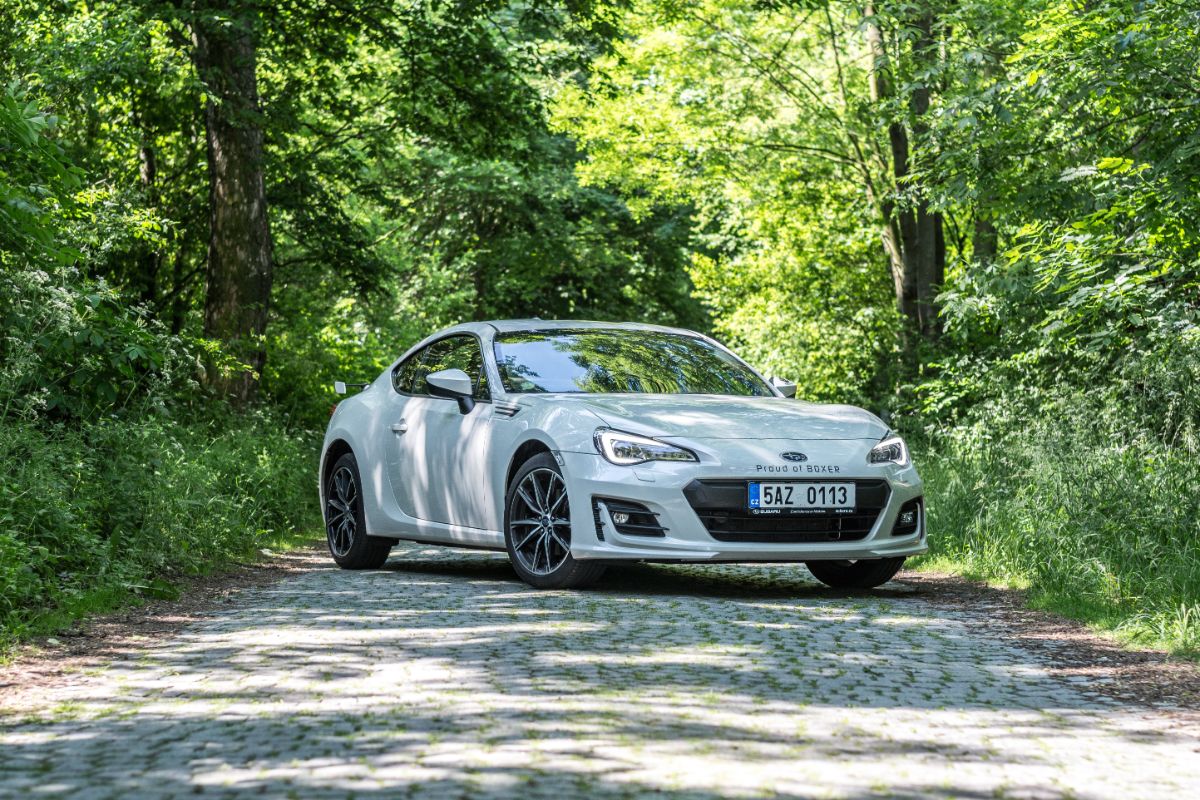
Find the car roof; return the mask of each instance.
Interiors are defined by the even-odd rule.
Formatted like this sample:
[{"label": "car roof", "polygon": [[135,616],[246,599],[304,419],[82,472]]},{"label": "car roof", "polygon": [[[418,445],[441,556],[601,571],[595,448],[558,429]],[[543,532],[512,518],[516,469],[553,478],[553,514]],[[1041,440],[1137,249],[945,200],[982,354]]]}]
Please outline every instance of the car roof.
[{"label": "car roof", "polygon": [[531,318],[526,319],[491,320],[487,321],[465,323],[449,328],[442,332],[466,331],[482,335],[490,329],[502,333],[530,331],[543,331],[593,329],[597,330],[616,329],[654,331],[699,336],[696,332],[684,329],[642,323],[593,321],[587,320],[546,320]]}]

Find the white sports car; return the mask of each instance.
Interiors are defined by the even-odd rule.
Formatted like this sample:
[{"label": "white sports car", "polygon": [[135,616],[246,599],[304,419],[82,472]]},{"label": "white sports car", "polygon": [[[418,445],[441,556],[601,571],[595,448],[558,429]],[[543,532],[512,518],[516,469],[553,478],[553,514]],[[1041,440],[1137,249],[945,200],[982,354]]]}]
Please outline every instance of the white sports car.
[{"label": "white sports car", "polygon": [[319,486],[330,552],[340,567],[379,568],[397,540],[507,551],[517,575],[536,588],[576,587],[595,581],[609,564],[625,561],[684,562],[805,562],[815,577],[831,586],[867,588],[889,581],[907,557],[927,551],[922,484],[904,443],[879,418],[859,408],[794,400],[795,384],[764,378],[716,341],[695,332],[640,324],[525,320],[470,323],[440,331],[415,346],[358,394],[339,403],[329,422],[322,451]]}]

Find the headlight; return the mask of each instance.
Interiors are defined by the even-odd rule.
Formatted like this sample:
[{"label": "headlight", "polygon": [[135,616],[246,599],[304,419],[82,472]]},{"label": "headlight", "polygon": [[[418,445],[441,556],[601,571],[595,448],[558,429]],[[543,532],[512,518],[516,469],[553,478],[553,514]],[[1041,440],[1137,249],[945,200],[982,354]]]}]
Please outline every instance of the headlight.
[{"label": "headlight", "polygon": [[868,456],[868,463],[873,464],[895,463],[902,466],[908,463],[908,453],[906,445],[900,437],[890,434],[872,449]]},{"label": "headlight", "polygon": [[632,465],[652,461],[697,462],[697,457],[691,451],[647,437],[602,428],[596,431],[594,437],[595,446],[606,459],[615,464],[622,465]]}]

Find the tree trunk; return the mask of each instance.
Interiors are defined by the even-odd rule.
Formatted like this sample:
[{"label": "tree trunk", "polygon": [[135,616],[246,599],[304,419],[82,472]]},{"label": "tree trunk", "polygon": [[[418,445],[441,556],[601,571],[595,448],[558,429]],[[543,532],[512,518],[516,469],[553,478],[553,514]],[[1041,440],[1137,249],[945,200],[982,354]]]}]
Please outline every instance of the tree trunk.
[{"label": "tree trunk", "polygon": [[974,222],[974,231],[972,239],[973,257],[976,262],[983,264],[991,263],[995,260],[998,249],[998,234],[993,222],[981,212],[977,212]]},{"label": "tree trunk", "polygon": [[208,94],[205,111],[210,192],[210,223],[204,327],[205,335],[221,342],[227,353],[250,368],[230,372],[213,370],[208,381],[238,404],[253,400],[266,356],[264,342],[273,273],[272,247],[265,194],[262,131],[256,81],[256,37],[253,18],[200,12],[193,23],[194,61]]},{"label": "tree trunk", "polygon": [[[922,186],[909,186],[916,198],[914,211],[916,232],[912,255],[912,265],[916,272],[918,331],[927,339],[937,338],[942,330],[935,298],[944,278],[944,245],[941,214],[931,210],[927,193]],[[914,26],[918,32],[914,47],[913,60],[918,67],[923,66],[928,59],[937,55],[937,43],[933,35],[933,16],[927,11],[917,18]],[[913,132],[918,144],[928,131],[926,119],[930,103],[930,88],[926,83],[912,87],[909,101]],[[926,71],[918,68],[917,73]]]},{"label": "tree trunk", "polygon": [[[156,248],[142,252],[138,258],[138,280],[140,284],[140,294],[142,302],[148,306],[152,306],[157,302],[159,277],[162,259],[160,250]],[[158,211],[157,168],[156,151],[146,135],[139,148],[139,178],[146,195],[146,202],[151,207]]]},{"label": "tree trunk", "polygon": [[[880,157],[889,160],[894,195],[878,198],[884,243],[892,273],[898,310],[920,338],[936,338],[940,332],[936,295],[944,278],[945,254],[941,215],[931,210],[926,193],[912,182],[913,137],[919,139],[928,130],[923,119],[929,108],[930,92],[928,86],[917,86],[909,90],[908,105],[912,137],[904,121],[895,118],[888,126],[888,154]],[[896,99],[894,86],[889,74],[889,57],[874,5],[869,3],[864,7],[865,37],[873,61],[868,75],[871,100],[877,104],[886,104]],[[933,52],[932,17],[926,13],[913,22],[919,33],[915,46],[914,58],[919,61]],[[906,197],[902,202],[895,197],[902,192]],[[909,349],[915,343],[905,340]]]}]

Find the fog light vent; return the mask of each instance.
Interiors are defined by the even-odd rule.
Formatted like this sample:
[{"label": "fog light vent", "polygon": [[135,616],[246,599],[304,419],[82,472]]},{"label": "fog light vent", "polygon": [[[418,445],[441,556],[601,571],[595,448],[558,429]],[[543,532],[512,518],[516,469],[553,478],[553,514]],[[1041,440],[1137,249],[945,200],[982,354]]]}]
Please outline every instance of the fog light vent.
[{"label": "fog light vent", "polygon": [[663,537],[668,529],[659,523],[657,514],[642,504],[631,501],[595,498],[595,502],[605,508],[614,527],[618,533],[628,536]]},{"label": "fog light vent", "polygon": [[916,498],[902,504],[892,531],[892,536],[908,536],[916,533],[919,527],[923,513],[923,498]]}]

